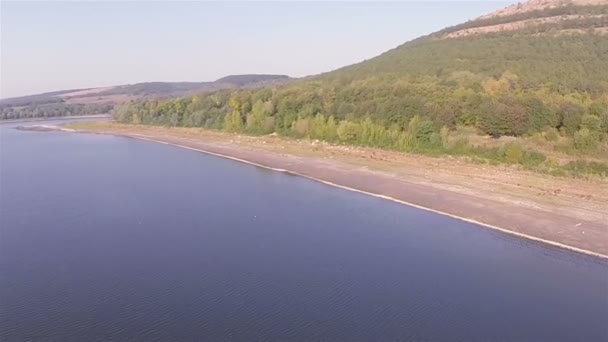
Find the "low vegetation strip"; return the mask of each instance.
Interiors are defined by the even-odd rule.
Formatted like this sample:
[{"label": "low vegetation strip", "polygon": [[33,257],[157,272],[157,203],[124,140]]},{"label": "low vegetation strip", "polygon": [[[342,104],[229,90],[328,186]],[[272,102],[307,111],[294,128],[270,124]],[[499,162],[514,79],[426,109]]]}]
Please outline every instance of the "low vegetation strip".
[{"label": "low vegetation strip", "polygon": [[190,128],[175,128],[107,123],[78,123],[67,125],[82,132],[105,133],[166,142],[239,159],[277,169],[283,169],[308,177],[338,185],[396,199],[404,202],[495,227],[500,227],[519,234],[598,254],[608,255],[608,183],[597,179],[570,179],[535,173],[510,167],[473,164],[454,157],[436,158],[368,148],[336,145],[313,141],[288,139],[277,136],[247,136]]}]

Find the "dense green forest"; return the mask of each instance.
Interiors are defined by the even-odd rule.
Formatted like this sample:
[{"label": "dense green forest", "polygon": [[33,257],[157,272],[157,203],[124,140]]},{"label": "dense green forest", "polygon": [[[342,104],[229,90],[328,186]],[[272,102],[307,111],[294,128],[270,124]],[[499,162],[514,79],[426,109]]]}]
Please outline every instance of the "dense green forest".
[{"label": "dense green forest", "polygon": [[96,104],[69,104],[62,101],[56,103],[34,104],[19,107],[7,106],[0,106],[0,120],[9,120],[35,118],[57,117],[64,116],[73,116],[99,114],[109,113],[113,109],[113,105],[108,103]]},{"label": "dense green forest", "polygon": [[[434,151],[447,148],[445,136],[456,127],[471,127],[479,133],[495,137],[540,135],[548,140],[566,139],[575,153],[589,153],[606,147],[608,136],[608,37],[595,33],[591,29],[608,26],[607,18],[597,14],[608,14],[608,6],[582,7],[567,6],[510,16],[489,18],[471,22],[414,40],[370,60],[317,76],[280,86],[248,90],[216,91],[168,101],[144,101],[131,103],[114,110],[117,121],[143,124],[200,127],[252,134],[278,133],[283,135],[409,151]],[[592,17],[578,16],[574,19],[529,26],[516,30],[445,39],[444,34],[460,29],[564,14],[592,14]],[[559,32],[573,28],[586,28],[583,32],[564,34]]]},{"label": "dense green forest", "polygon": [[[65,90],[5,99],[0,100],[0,119],[16,119],[42,117],[69,116],[108,113],[118,101],[123,101],[120,96],[134,97],[138,99],[147,99],[166,100],[182,96],[203,92],[216,91],[222,89],[232,89],[243,88],[250,89],[287,83],[292,79],[285,75],[257,74],[245,74],[243,75],[230,75],[211,82],[148,82],[112,87],[110,89],[98,88]],[[77,94],[84,89],[88,91]]]}]

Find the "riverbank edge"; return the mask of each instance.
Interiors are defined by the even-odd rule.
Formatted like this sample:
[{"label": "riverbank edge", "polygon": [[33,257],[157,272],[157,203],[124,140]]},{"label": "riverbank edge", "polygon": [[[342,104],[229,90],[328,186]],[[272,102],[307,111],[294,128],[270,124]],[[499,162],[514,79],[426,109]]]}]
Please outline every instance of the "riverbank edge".
[{"label": "riverbank edge", "polygon": [[[296,176],[302,177],[327,185],[342,189],[367,195],[423,210],[476,225],[513,236],[586,255],[608,260],[608,254],[602,253],[587,249],[574,246],[551,239],[542,238],[471,218],[463,215],[458,215],[451,213],[426,205],[422,205],[391,196],[386,195],[379,192],[368,191],[340,184],[323,178],[301,173],[293,170],[275,167],[250,158],[246,159],[237,157],[229,154],[216,152],[199,147],[189,146],[187,141],[179,143],[170,140],[180,138],[168,136],[161,137],[135,133],[104,131],[95,131],[83,129],[77,129],[72,133],[95,134],[109,135],[130,138],[172,146],[219,157],[278,172],[281,172]],[[435,191],[436,189],[429,188],[429,191]]]},{"label": "riverbank edge", "polygon": [[109,118],[112,116],[109,114],[93,114],[89,115],[69,116],[57,116],[51,117],[31,118],[15,119],[5,120],[0,120],[0,124],[26,123],[30,122],[49,121],[66,121],[80,119],[102,119]]}]

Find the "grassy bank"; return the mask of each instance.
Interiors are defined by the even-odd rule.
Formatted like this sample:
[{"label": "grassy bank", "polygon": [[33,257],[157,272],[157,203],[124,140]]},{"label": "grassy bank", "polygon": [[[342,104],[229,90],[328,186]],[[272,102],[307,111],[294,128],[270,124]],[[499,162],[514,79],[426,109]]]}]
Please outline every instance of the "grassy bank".
[{"label": "grassy bank", "polygon": [[[359,140],[333,138],[320,134],[288,134],[287,139],[309,140],[314,142],[327,141],[337,146],[372,147],[393,151],[443,158],[449,157],[475,164],[494,166],[504,166],[563,177],[608,179],[608,163],[601,152],[584,157],[573,155],[566,147],[570,142],[564,138],[555,140],[546,138],[542,135],[526,138],[502,137],[498,139],[476,135],[465,128],[453,131],[444,130],[426,137],[416,133],[424,129],[418,126],[425,125],[413,121],[406,132],[392,134],[381,131],[371,123],[369,127],[357,128],[372,138]],[[66,126],[73,129],[99,131],[117,129],[136,129],[140,127],[154,127],[110,122],[74,122]],[[198,128],[179,128],[179,130],[200,134],[212,132],[217,135],[234,136],[234,134]],[[382,142],[379,132],[386,134],[385,143],[371,143],[375,141]],[[347,133],[342,131],[341,135],[346,137]]]}]

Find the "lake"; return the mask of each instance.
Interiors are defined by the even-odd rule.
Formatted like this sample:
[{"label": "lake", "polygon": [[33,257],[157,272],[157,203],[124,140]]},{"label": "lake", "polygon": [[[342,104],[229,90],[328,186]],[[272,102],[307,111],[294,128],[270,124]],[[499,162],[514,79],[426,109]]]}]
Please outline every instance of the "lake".
[{"label": "lake", "polygon": [[608,262],[515,237],[458,220],[294,176],[167,145],[111,136],[14,130],[15,123],[0,126],[0,341],[48,340],[59,341],[133,340],[150,341],[294,341],[317,340],[337,341],[440,340],[595,341],[608,340]]}]

